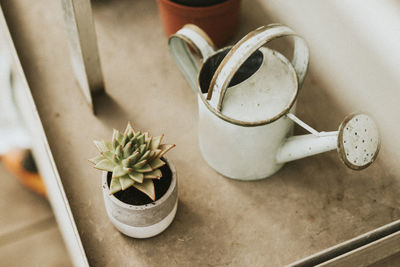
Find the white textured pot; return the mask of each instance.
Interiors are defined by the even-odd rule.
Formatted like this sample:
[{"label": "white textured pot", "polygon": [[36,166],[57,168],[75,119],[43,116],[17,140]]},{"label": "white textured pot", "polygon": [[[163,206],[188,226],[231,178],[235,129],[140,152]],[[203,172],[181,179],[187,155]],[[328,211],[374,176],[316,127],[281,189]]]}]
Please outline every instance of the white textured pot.
[{"label": "white textured pot", "polygon": [[171,182],[169,187],[165,194],[159,199],[151,203],[143,205],[133,205],[122,202],[113,195],[109,195],[109,187],[107,181],[107,172],[102,172],[102,181],[103,195],[107,214],[113,224],[119,231],[128,236],[136,238],[148,238],[157,235],[166,229],[172,222],[175,216],[177,209],[178,199],[177,176],[175,167],[167,157],[163,157],[171,171]]}]

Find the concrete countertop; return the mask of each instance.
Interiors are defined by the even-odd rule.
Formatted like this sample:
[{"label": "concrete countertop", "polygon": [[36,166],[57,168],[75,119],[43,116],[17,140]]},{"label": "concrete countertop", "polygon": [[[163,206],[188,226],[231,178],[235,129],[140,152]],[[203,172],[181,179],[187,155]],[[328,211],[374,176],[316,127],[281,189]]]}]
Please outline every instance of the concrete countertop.
[{"label": "concrete countertop", "polygon": [[[400,186],[394,169],[385,165],[383,160],[386,156],[384,146],[376,163],[366,170],[358,172],[347,169],[340,161],[335,151],[290,163],[270,179],[254,182],[238,182],[222,177],[216,173],[202,160],[197,143],[197,105],[195,97],[168,53],[167,40],[162,29],[155,2],[143,0],[132,1],[122,0],[94,2],[93,7],[101,60],[108,96],[97,100],[100,104],[96,116],[92,114],[74,78],[69,59],[67,37],[64,28],[60,2],[48,0],[37,0],[34,4],[26,0],[0,0],[37,106],[90,264],[94,266],[192,266],[196,265],[277,266],[292,262],[400,218],[399,200]],[[96,154],[92,139],[109,139],[113,128],[123,129],[129,119],[137,129],[150,130],[154,135],[165,133],[167,142],[178,145],[169,155],[177,167],[179,183],[179,207],[175,221],[162,235],[146,240],[137,240],[125,237],[116,230],[106,216],[101,191],[101,174],[90,166],[86,160]],[[336,130],[347,111],[329,93],[335,89],[322,82],[313,70],[319,67],[312,65],[299,96],[298,116],[318,130]],[[241,24],[236,39],[261,25],[276,22],[266,15],[257,1],[243,1]]]}]

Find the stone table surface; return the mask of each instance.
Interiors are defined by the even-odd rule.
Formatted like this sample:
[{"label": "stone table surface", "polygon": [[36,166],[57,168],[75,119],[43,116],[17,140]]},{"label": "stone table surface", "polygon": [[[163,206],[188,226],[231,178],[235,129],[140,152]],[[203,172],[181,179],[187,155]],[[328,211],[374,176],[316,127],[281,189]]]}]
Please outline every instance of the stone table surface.
[{"label": "stone table surface", "polygon": [[0,266],[54,266],[65,267],[72,266],[70,259],[53,215],[49,204],[47,200],[24,187],[7,169],[4,164],[0,161],[0,171],[1,185],[3,192],[0,198]]},{"label": "stone table surface", "polygon": [[[200,154],[197,141],[197,107],[196,98],[170,56],[155,1],[135,0],[93,1],[93,9],[101,60],[108,96],[98,99],[97,117],[93,115],[74,78],[70,63],[66,32],[63,23],[60,1],[38,0],[33,3],[27,0],[0,0],[43,123],[89,262],[94,266],[186,266],[206,265],[213,266],[278,266],[292,262],[400,218],[399,199],[400,187],[395,171],[384,164],[385,153],[384,146],[376,163],[366,170],[357,172],[347,169],[340,161],[335,151],[289,163],[273,177],[255,182],[241,182],[224,178],[207,166]],[[112,128],[122,129],[130,120],[137,129],[149,130],[156,135],[165,133],[167,142],[178,145],[169,155],[177,167],[179,183],[179,208],[174,222],[162,235],[145,240],[130,239],[120,234],[108,220],[103,203],[101,188],[101,173],[90,166],[87,159],[97,154],[92,139],[106,139],[111,137]],[[347,112],[330,97],[331,88],[314,75],[312,61],[311,68],[299,96],[298,115],[316,129],[335,130]],[[240,27],[235,40],[261,25],[276,22],[259,7],[258,1],[243,1]]]}]

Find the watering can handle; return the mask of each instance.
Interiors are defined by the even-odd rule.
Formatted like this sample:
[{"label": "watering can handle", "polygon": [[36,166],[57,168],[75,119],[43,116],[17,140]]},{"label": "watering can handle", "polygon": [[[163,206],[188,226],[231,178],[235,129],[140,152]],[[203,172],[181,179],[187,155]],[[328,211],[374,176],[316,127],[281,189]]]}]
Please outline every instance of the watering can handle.
[{"label": "watering can handle", "polygon": [[193,91],[196,93],[198,92],[197,87],[197,78],[200,67],[190,50],[192,48],[195,52],[201,56],[203,62],[214,53],[215,47],[213,43],[207,34],[201,29],[195,25],[191,24],[187,24],[175,34],[170,36],[169,41],[169,48],[172,55],[176,63],[190,85]]},{"label": "watering can handle", "polygon": [[293,30],[286,26],[278,24],[271,24],[267,26],[263,26],[249,33],[234,46],[225,57],[214,74],[209,87],[207,98],[211,106],[217,110],[221,111],[223,99],[227,88],[233,76],[240,67],[257,49],[274,39],[282,37],[290,36],[294,37],[294,52],[292,62],[291,62],[296,72],[299,88],[301,88],[308,67],[309,55],[308,47],[302,38],[295,34]]}]

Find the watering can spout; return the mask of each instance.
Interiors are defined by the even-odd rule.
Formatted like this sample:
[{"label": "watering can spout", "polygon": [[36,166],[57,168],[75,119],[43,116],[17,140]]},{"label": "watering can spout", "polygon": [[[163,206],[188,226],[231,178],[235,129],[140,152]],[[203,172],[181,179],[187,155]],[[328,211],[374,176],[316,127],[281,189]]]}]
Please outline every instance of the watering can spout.
[{"label": "watering can spout", "polygon": [[314,129],[299,119],[293,114],[289,113],[290,114],[285,115],[294,122],[312,134],[305,134],[307,135],[293,136],[289,137],[281,146],[278,151],[276,159],[278,163],[285,163],[291,161],[326,152],[337,149],[338,145],[338,141],[339,131],[327,132],[319,132]]},{"label": "watering can spout", "polygon": [[[282,145],[278,151],[277,156],[277,163],[284,163],[295,160],[310,156],[329,151],[337,149],[338,132],[330,132],[325,136],[317,136],[313,134],[309,134],[298,136],[293,136],[287,139]],[[320,134],[324,134],[323,132]]]},{"label": "watering can spout", "polygon": [[318,132],[300,120],[294,115],[289,113],[287,116],[296,123],[310,132],[311,134],[290,137],[282,144],[277,153],[276,157],[276,161],[281,164],[287,162],[329,151],[336,149],[341,159],[345,165],[352,169],[359,170],[363,169],[369,166],[376,158],[380,148],[380,139],[377,126],[370,116],[363,114],[352,114],[346,117],[340,126],[338,131],[328,132]]}]

